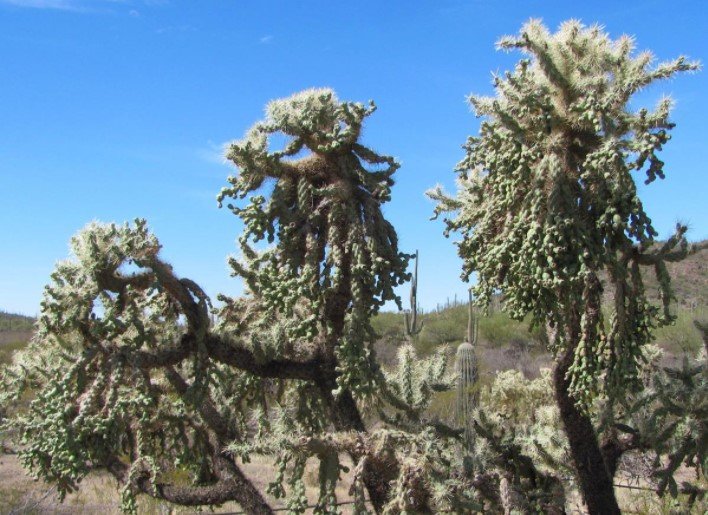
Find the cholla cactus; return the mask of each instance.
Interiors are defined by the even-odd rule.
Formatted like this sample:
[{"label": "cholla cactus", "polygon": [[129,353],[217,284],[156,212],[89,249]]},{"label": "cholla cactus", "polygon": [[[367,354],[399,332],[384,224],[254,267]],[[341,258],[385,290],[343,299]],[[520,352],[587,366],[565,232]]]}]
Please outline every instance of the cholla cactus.
[{"label": "cholla cactus", "polygon": [[[271,513],[271,507],[225,450],[236,441],[269,448],[267,434],[279,435],[283,473],[289,460],[293,460],[289,506],[302,512],[304,463],[288,445],[293,435],[314,435],[329,430],[367,432],[356,399],[372,399],[382,378],[368,347],[375,334],[368,320],[387,300],[399,301],[393,289],[405,281],[408,256],[398,251],[396,233],[380,210],[389,197],[397,164],[393,158],[377,154],[359,142],[362,123],[376,108],[339,100],[331,90],[311,90],[268,104],[266,120],[255,125],[241,141],[231,144],[226,155],[239,168],[219,197],[237,199],[229,207],[245,224],[240,241],[243,258],[230,260],[234,273],[243,277],[249,290],[246,298],[224,300],[216,329],[211,324],[209,299],[194,281],[180,277],[159,257],[160,244],[142,219],[133,225],[91,224],[72,240],[73,259],[59,264],[45,293],[36,341],[2,376],[1,408],[18,399],[29,384],[39,393],[27,412],[8,421],[22,437],[21,461],[36,476],[58,483],[60,496],[74,489],[91,467],[105,467],[124,485],[123,508],[134,512],[137,493],[193,506],[236,501],[249,513]],[[340,468],[329,455],[322,455],[320,513],[335,511],[334,489]],[[377,511],[388,499],[388,483],[370,487],[381,472],[367,467],[361,478]],[[268,137],[276,132],[290,138],[284,150],[270,150]],[[176,471],[192,473],[192,483],[175,485],[166,480]],[[250,245],[263,239],[275,245],[259,252]],[[254,409],[256,425],[248,423]],[[275,396],[283,407],[272,407]]]},{"label": "cholla cactus", "polygon": [[[590,402],[597,392],[624,389],[636,378],[640,347],[650,339],[649,328],[672,319],[667,307],[672,296],[664,263],[686,255],[685,226],[679,226],[676,233],[659,252],[647,253],[656,233],[639,197],[631,173],[645,171],[647,184],[663,176],[663,163],[658,156],[674,125],[669,119],[671,100],[663,97],[654,111],[626,109],[632,95],[652,83],[698,67],[683,57],[651,68],[652,56],[649,52],[633,55],[634,40],[626,35],[614,41],[597,26],[587,28],[576,21],[565,22],[557,33],[550,33],[538,19],[529,21],[518,36],[502,37],[498,47],[507,50],[519,49],[526,54],[513,71],[495,78],[496,97],[470,96],[470,101],[478,116],[486,117],[479,136],[468,139],[466,157],[458,164],[459,190],[457,199],[448,198],[439,188],[430,194],[440,201],[436,213],[450,209],[458,213],[447,222],[447,231],[461,231],[464,239],[459,246],[466,277],[475,271],[478,279],[473,292],[487,304],[498,289],[505,295],[505,309],[518,319],[530,314],[535,323],[557,325],[555,347],[561,351],[573,345],[574,358],[569,372],[571,393],[581,402]],[[639,266],[654,265],[659,275],[665,311],[660,314],[646,302]],[[599,309],[601,288],[598,272],[607,270],[609,286],[616,292],[615,312],[607,325]],[[572,329],[564,307],[575,309]]]},{"label": "cholla cactus", "polygon": [[[225,299],[229,305],[222,313],[226,326],[241,327],[245,325],[256,332],[270,326],[275,318],[288,321],[290,338],[309,341],[335,364],[338,395],[345,391],[359,397],[370,395],[375,389],[367,345],[374,335],[368,319],[388,300],[400,301],[392,289],[406,281],[408,256],[398,251],[396,231],[382,215],[381,205],[389,200],[393,174],[400,167],[392,157],[380,155],[358,142],[364,120],[375,111],[375,105],[339,101],[331,89],[312,89],[268,104],[265,120],[254,125],[243,139],[229,145],[225,156],[239,168],[239,174],[228,178],[231,187],[223,188],[218,197],[220,205],[227,197],[239,200],[251,194],[247,206],[228,204],[229,209],[243,221],[245,229],[239,240],[244,259],[230,259],[235,274],[243,277],[250,291],[250,298],[236,301]],[[279,134],[289,139],[283,150],[269,148],[269,136]],[[250,242],[278,242],[275,247],[260,253],[251,248]],[[272,192],[267,199],[259,191],[267,180],[272,181]]]},{"label": "cholla cactus", "polygon": [[[135,494],[140,492],[181,504],[211,504],[233,499],[255,513],[268,513],[269,507],[262,495],[244,476],[236,464],[222,456],[204,450],[226,444],[246,431],[238,415],[259,388],[257,379],[244,384],[242,373],[208,356],[218,341],[210,341],[209,299],[193,281],[176,278],[171,267],[159,259],[160,244],[142,219],[132,225],[90,224],[70,241],[74,257],[59,263],[45,291],[36,336],[26,351],[19,353],[11,367],[3,371],[0,404],[16,401],[28,387],[38,393],[26,412],[7,421],[21,438],[20,461],[34,476],[56,483],[60,497],[77,488],[79,482],[94,467],[105,467],[123,486],[123,509],[135,512]],[[195,487],[165,483],[163,474],[177,468],[191,474]]]},{"label": "cholla cactus", "polygon": [[408,343],[402,345],[398,350],[397,367],[393,370],[385,373],[385,381],[386,395],[395,397],[394,406],[403,407],[403,411],[409,416],[409,422],[422,423],[421,417],[431,401],[434,392],[448,390],[452,385],[452,379],[447,372],[447,350],[443,347],[426,359],[420,357],[412,344]]},{"label": "cholla cactus", "polygon": [[569,458],[567,442],[562,431],[558,409],[554,403],[550,370],[543,369],[539,378],[529,380],[519,370],[509,370],[498,373],[489,388],[484,388],[480,393],[478,415],[475,420],[476,437],[475,456],[480,468],[495,471],[500,479],[500,501],[505,513],[514,513],[515,509],[525,513],[539,513],[560,514],[565,513],[565,492],[574,489],[573,479],[576,473],[567,465]]},{"label": "cholla cactus", "polygon": [[[91,224],[71,241],[75,257],[59,264],[45,293],[37,339],[2,376],[0,408],[19,399],[28,385],[40,392],[28,411],[8,422],[22,437],[21,461],[35,476],[58,483],[60,495],[73,490],[92,468],[106,467],[123,486],[123,509],[136,512],[138,493],[194,507],[236,501],[249,513],[272,513],[267,501],[242,472],[234,457],[260,453],[274,456],[277,472],[268,492],[285,499],[290,512],[302,513],[307,504],[303,479],[307,458],[316,457],[320,463],[320,494],[315,513],[336,513],[336,488],[341,469],[338,452],[348,452],[357,463],[353,488],[359,512],[366,510],[364,489],[377,512],[421,511],[475,506],[471,486],[447,475],[459,433],[425,414],[435,391],[451,387],[442,353],[424,361],[410,345],[401,350],[399,370],[387,377],[374,361],[369,346],[375,335],[368,319],[388,300],[400,302],[392,289],[405,281],[408,256],[398,251],[395,230],[382,216],[381,205],[388,200],[397,162],[358,143],[361,126],[374,107],[339,101],[331,90],[312,90],[269,104],[266,119],[228,148],[228,156],[240,169],[218,200],[237,199],[229,208],[244,221],[240,259],[230,259],[235,274],[244,278],[248,288],[245,298],[223,298],[216,328],[212,326],[209,299],[194,281],[180,277],[159,257],[160,244],[142,219],[133,225]],[[368,433],[360,403],[382,408],[397,430],[377,428],[375,435]],[[277,132],[291,138],[284,150],[270,150],[268,136]],[[172,484],[168,478],[190,471],[192,482]],[[252,244],[266,239],[274,246],[256,252]],[[272,182],[265,192],[258,191],[267,179]]]},{"label": "cholla cactus", "polygon": [[[553,347],[556,353],[555,389],[585,499],[591,513],[618,513],[619,509],[590,418],[582,413],[599,394],[618,395],[638,385],[642,348],[651,338],[651,328],[672,319],[668,309],[671,293],[665,262],[682,259],[690,250],[685,238],[686,226],[678,226],[675,236],[655,251],[649,251],[656,233],[639,197],[632,173],[645,171],[647,184],[664,177],[664,164],[658,156],[674,125],[668,118],[672,100],[663,98],[654,111],[628,109],[632,96],[652,83],[699,67],[684,57],[652,67],[652,53],[634,54],[634,40],[626,35],[614,41],[598,26],[586,27],[576,21],[566,22],[553,34],[538,20],[529,21],[518,36],[504,37],[497,44],[502,50],[521,50],[525,55],[512,72],[495,77],[496,97],[470,96],[470,101],[478,116],[485,117],[478,136],[468,138],[466,156],[459,164],[458,197],[450,198],[439,188],[430,193],[439,203],[436,212],[453,211],[457,214],[447,219],[447,231],[460,231],[463,240],[458,245],[465,276],[476,273],[475,295],[486,304],[497,290],[503,292],[506,310],[517,320],[529,315],[534,324],[555,327]],[[655,268],[661,286],[664,313],[647,302],[640,269],[644,264]],[[602,290],[614,292],[613,312],[606,324],[601,307]],[[600,283],[603,272],[607,278],[605,287]]]},{"label": "cholla cactus", "polygon": [[[706,497],[705,481],[708,477],[708,416],[708,361],[704,348],[695,356],[684,355],[681,367],[655,367],[649,379],[649,388],[637,395],[624,400],[621,410],[616,410],[624,415],[621,426],[624,431],[622,444],[627,448],[649,448],[656,453],[653,476],[656,480],[656,492],[661,496],[668,492],[675,498],[679,493],[688,494],[689,505]],[[693,478],[682,476],[682,483],[677,483],[677,472],[684,467],[694,468]]]},{"label": "cholla cactus", "polygon": [[468,448],[473,448],[474,442],[473,413],[477,406],[479,396],[478,373],[478,363],[476,353],[476,348],[478,340],[478,322],[474,310],[471,292],[469,298],[469,307],[467,340],[458,346],[456,354],[457,394],[456,398],[458,423],[465,429],[465,443]]}]

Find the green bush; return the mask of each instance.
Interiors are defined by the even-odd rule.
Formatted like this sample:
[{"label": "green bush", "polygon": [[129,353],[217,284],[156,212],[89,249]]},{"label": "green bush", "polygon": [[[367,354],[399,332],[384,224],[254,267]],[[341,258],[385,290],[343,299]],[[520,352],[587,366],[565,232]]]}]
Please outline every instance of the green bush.
[{"label": "green bush", "polygon": [[498,347],[508,344],[513,341],[521,341],[530,344],[533,339],[533,335],[529,332],[527,323],[513,320],[505,313],[498,312],[490,316],[481,318],[480,321],[480,332],[482,340],[492,347]]},{"label": "green bush", "polygon": [[379,312],[372,320],[372,326],[379,337],[383,339],[403,339],[403,329],[404,325],[402,313],[390,312]]},{"label": "green bush", "polygon": [[656,343],[657,343],[668,352],[674,354],[681,354],[686,353],[693,354],[701,348],[702,344],[701,335],[693,323],[693,320],[696,319],[695,314],[687,310],[680,310],[677,315],[677,319],[672,324],[656,329],[654,334]]}]

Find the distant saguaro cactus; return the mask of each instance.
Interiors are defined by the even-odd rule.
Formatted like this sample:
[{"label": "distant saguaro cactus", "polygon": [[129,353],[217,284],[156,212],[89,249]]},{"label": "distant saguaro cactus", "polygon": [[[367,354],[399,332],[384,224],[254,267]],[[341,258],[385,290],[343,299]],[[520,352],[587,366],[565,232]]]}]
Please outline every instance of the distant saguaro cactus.
[{"label": "distant saguaro cactus", "polygon": [[465,428],[465,442],[467,447],[471,447],[474,440],[473,423],[472,414],[478,403],[478,365],[475,348],[478,342],[478,321],[475,315],[471,291],[469,297],[469,311],[467,335],[466,341],[459,345],[456,354],[457,390],[457,411],[458,423]]},{"label": "distant saguaro cactus", "polygon": [[417,301],[417,286],[418,264],[418,250],[415,251],[415,263],[414,272],[411,283],[410,302],[410,310],[404,313],[405,328],[404,329],[405,335],[408,340],[412,340],[416,336],[422,331],[423,325],[422,321],[418,325],[417,316],[418,318]]}]

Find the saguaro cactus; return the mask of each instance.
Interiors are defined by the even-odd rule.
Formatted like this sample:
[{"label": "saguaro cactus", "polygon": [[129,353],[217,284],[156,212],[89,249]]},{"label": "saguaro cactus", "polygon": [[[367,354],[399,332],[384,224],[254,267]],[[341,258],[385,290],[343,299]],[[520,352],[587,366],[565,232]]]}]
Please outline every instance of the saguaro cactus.
[{"label": "saguaro cactus", "polygon": [[456,354],[457,390],[457,413],[458,421],[465,429],[465,440],[467,447],[471,447],[474,440],[472,414],[478,402],[478,363],[475,349],[478,341],[478,321],[475,315],[471,291],[469,297],[469,310],[467,336],[467,340],[459,345]]},{"label": "saguaro cactus", "polygon": [[411,283],[410,302],[410,310],[404,313],[405,330],[405,335],[408,340],[412,340],[422,331],[423,325],[422,321],[418,325],[417,294],[417,286],[418,264],[419,257],[418,250],[415,251],[415,263],[414,272]]}]

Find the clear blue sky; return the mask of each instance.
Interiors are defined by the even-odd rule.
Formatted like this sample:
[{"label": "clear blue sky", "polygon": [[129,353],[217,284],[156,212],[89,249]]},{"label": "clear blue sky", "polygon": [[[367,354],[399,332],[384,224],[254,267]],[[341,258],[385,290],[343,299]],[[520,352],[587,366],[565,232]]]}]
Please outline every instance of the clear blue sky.
[{"label": "clear blue sky", "polygon": [[[704,1],[571,2],[542,0],[470,1],[318,1],[0,0],[0,227],[4,234],[0,255],[0,309],[34,315],[38,312],[42,289],[57,260],[67,257],[69,238],[90,220],[123,221],[145,216],[164,245],[163,255],[179,273],[201,283],[210,295],[240,293],[239,281],[229,277],[224,258],[235,250],[240,227],[233,214],[216,208],[215,195],[233,170],[220,159],[221,144],[240,137],[262,115],[265,102],[311,87],[333,87],[343,100],[375,100],[379,108],[366,125],[365,142],[377,150],[397,157],[402,164],[386,215],[398,229],[402,250],[421,252],[419,295],[426,310],[467,290],[459,278],[460,264],[451,241],[442,236],[442,223],[428,221],[433,207],[423,192],[437,183],[453,188],[455,163],[462,157],[461,145],[479,126],[464,99],[470,93],[492,93],[491,72],[509,69],[520,56],[495,51],[494,44],[501,35],[516,33],[527,18],[540,17],[553,29],[568,17],[601,24],[613,35],[635,34],[639,49],[652,49],[661,61],[683,54],[708,62],[708,10]],[[667,236],[678,219],[691,223],[693,240],[708,237],[706,200],[708,70],[660,84],[637,99],[651,106],[664,93],[676,98],[674,137],[663,153],[668,178],[640,189],[660,235]]]}]

